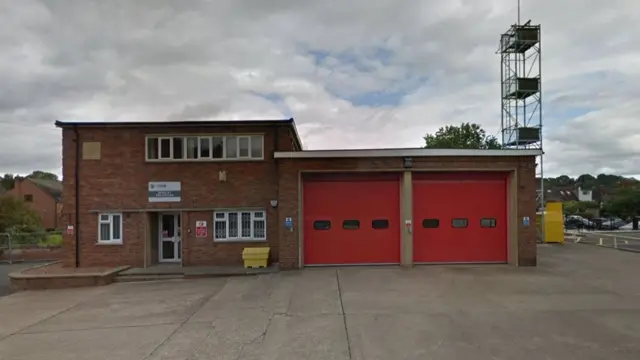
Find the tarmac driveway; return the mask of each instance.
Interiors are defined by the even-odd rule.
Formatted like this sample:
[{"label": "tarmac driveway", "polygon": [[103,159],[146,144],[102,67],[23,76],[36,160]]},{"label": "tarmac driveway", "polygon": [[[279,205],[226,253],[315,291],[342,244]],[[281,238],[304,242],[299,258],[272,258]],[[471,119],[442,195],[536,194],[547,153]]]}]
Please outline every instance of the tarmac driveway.
[{"label": "tarmac driveway", "polygon": [[5,296],[11,294],[10,280],[8,276],[10,273],[19,271],[23,269],[37,265],[37,263],[28,263],[20,262],[12,264],[5,262],[0,262],[0,297]]},{"label": "tarmac driveway", "polygon": [[323,268],[261,276],[119,284],[98,288],[17,293],[0,299],[0,358],[9,360],[106,359],[128,360],[189,359],[399,359],[640,359],[640,283],[635,276],[640,268],[640,254],[616,251],[578,244],[561,246],[540,245],[540,267],[519,269],[502,266],[484,266],[418,267],[406,270],[394,267],[364,268]]}]

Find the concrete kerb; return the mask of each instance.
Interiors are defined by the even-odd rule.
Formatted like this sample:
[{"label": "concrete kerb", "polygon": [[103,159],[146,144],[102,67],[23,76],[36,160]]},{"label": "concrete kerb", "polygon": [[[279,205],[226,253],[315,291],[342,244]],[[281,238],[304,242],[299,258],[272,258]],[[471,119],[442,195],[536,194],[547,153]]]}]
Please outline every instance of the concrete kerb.
[{"label": "concrete kerb", "polygon": [[11,282],[11,285],[14,290],[30,290],[53,289],[94,286],[102,286],[112,284],[118,273],[128,269],[131,266],[121,266],[101,272],[73,273],[45,274],[30,274],[24,273],[30,270],[59,263],[61,261],[55,261],[37,265],[20,271],[11,273],[8,275]]},{"label": "concrete kerb", "polygon": [[36,266],[25,269],[19,272],[14,272],[9,274],[9,277],[13,279],[23,279],[46,278],[67,278],[90,277],[97,277],[95,276],[105,277],[113,275],[117,275],[120,271],[121,272],[130,268],[130,266],[122,266],[102,272],[86,273],[55,274],[24,274],[23,272],[34,269],[54,264],[60,262],[58,261],[54,262],[50,262],[45,264],[41,264]]},{"label": "concrete kerb", "polygon": [[625,248],[619,248],[621,247],[616,248],[612,246],[608,246],[600,245],[596,243],[582,242],[575,242],[580,244],[594,246],[599,248],[603,248],[616,250],[629,252],[636,253],[640,253],[640,250],[637,250]]},{"label": "concrete kerb", "polygon": [[599,236],[601,241],[603,237],[611,239],[617,238],[624,241],[640,241],[640,238],[636,237],[632,237],[621,235],[619,234],[624,234],[626,232],[621,232],[618,234],[611,234],[610,232],[598,231],[594,231],[586,233],[576,232],[565,232],[565,239],[573,239],[575,243],[584,244],[594,246],[601,248],[606,248],[623,251],[635,253],[640,253],[640,249],[633,249],[621,247],[602,245],[601,242],[581,241],[590,235],[595,236]]}]

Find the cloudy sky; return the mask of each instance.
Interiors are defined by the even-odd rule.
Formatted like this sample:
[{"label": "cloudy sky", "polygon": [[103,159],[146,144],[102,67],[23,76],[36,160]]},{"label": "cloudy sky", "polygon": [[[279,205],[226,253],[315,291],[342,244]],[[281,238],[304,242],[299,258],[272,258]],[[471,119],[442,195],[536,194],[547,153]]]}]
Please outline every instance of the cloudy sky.
[{"label": "cloudy sky", "polygon": [[[495,54],[500,36],[516,19],[516,0],[351,0],[347,1],[249,0],[0,0],[0,172],[27,173],[36,169],[60,173],[60,131],[53,126],[54,120],[139,120],[295,118],[306,149],[422,146],[422,136],[448,124],[475,121],[497,136],[500,128],[500,57]],[[624,175],[640,174],[640,2],[631,0],[522,0],[522,18],[542,25],[545,175],[611,172]]]}]

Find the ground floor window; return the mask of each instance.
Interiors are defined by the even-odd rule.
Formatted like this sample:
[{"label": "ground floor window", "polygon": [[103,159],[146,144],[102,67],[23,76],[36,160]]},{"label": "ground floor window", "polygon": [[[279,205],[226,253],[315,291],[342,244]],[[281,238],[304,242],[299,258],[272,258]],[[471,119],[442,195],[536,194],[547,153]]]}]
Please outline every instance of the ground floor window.
[{"label": "ground floor window", "polygon": [[218,211],[214,212],[214,241],[255,241],[266,240],[266,211]]},{"label": "ground floor window", "polygon": [[118,213],[99,213],[98,236],[98,243],[122,243],[122,214]]}]

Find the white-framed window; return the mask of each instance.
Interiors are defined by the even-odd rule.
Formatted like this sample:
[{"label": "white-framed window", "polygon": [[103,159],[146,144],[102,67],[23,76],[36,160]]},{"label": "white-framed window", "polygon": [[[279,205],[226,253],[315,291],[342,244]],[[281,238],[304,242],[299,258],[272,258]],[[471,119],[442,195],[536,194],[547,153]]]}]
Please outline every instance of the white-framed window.
[{"label": "white-framed window", "polygon": [[168,135],[164,136],[146,136],[146,161],[192,161],[196,160],[211,161],[236,160],[260,160],[264,159],[264,139],[263,135],[233,135],[225,136],[221,135],[203,136],[178,136]]},{"label": "white-framed window", "polygon": [[99,213],[98,216],[98,243],[116,244],[120,244],[123,242],[122,229],[122,213]]},{"label": "white-framed window", "polygon": [[266,211],[262,210],[258,211],[249,211],[240,210],[236,211],[218,211],[214,212],[214,241],[262,241],[266,240]]}]

